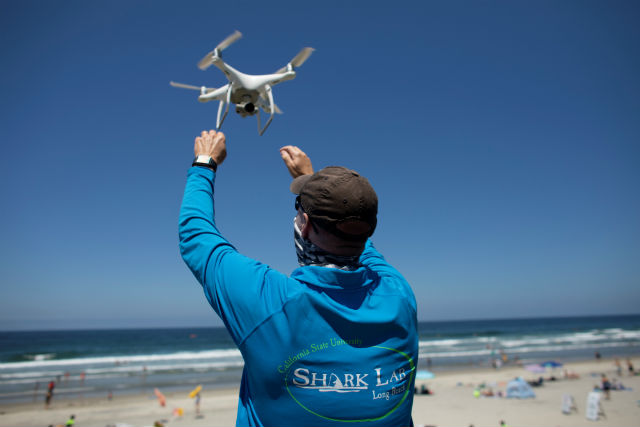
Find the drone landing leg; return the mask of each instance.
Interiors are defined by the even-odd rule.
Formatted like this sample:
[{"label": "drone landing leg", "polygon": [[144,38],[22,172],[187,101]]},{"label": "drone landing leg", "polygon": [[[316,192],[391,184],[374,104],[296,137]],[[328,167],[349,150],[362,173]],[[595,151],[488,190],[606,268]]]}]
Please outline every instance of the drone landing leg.
[{"label": "drone landing leg", "polygon": [[265,88],[268,96],[270,115],[270,116],[264,127],[260,130],[260,119],[258,115],[258,119],[259,135],[262,136],[272,121],[274,116],[274,103],[271,88],[268,84]]},{"label": "drone landing leg", "polygon": [[261,128],[261,119],[260,108],[257,108],[256,111],[257,123],[258,127],[258,131],[260,135],[262,135]]},{"label": "drone landing leg", "polygon": [[[273,117],[273,112],[263,128],[261,129],[259,129],[259,135],[262,136],[272,121]],[[259,121],[259,125],[260,127],[260,123]]]},{"label": "drone landing leg", "polygon": [[216,129],[218,130],[220,129],[223,122],[226,117],[226,112],[223,117],[222,114],[223,108],[225,104],[225,101],[221,100],[219,104],[218,112],[217,117],[217,122]]},{"label": "drone landing leg", "polygon": [[[221,129],[222,124],[228,113],[229,106],[231,94],[231,84],[227,90],[226,102],[222,100],[220,102],[218,111],[217,122],[217,130]],[[223,107],[226,103],[226,107],[225,110],[224,115],[221,117]]]}]

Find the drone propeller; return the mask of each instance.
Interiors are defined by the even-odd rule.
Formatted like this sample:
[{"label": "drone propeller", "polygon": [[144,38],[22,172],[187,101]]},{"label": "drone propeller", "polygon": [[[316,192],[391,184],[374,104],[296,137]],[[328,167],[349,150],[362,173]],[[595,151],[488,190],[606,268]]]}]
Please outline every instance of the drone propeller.
[{"label": "drone propeller", "polygon": [[242,37],[242,33],[236,30],[236,31],[220,43],[218,45],[216,48],[217,50],[221,51],[225,49],[240,38]]},{"label": "drone propeller", "polygon": [[199,90],[197,91],[201,90],[201,88],[193,85],[189,85],[170,81],[170,85],[174,87],[182,88],[186,89]]},{"label": "drone propeller", "polygon": [[201,70],[204,70],[213,64],[213,57],[219,56],[220,52],[242,37],[242,33],[236,30],[236,31],[221,42],[217,45],[215,49],[207,54],[203,59],[199,61],[198,66]]},{"label": "drone propeller", "polygon": [[[197,87],[197,86],[180,83],[170,81],[170,86],[181,88],[202,91],[202,87]],[[215,88],[205,88],[204,93],[209,93],[217,89]]]},{"label": "drone propeller", "polygon": [[286,66],[281,68],[275,73],[282,73],[287,71],[289,64],[294,68],[301,66],[309,57],[315,49],[308,47],[304,47]]}]

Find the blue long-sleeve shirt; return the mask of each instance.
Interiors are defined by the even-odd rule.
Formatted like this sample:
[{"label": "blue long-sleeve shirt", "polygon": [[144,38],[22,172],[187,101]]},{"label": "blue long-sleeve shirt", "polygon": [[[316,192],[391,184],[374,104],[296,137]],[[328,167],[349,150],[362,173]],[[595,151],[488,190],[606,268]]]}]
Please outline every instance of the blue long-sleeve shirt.
[{"label": "blue long-sleeve shirt", "polygon": [[418,347],[415,297],[408,283],[368,242],[360,260],[363,266],[353,271],[311,266],[297,268],[289,277],[239,253],[219,232],[214,219],[214,171],[201,167],[192,167],[189,172],[179,220],[180,251],[184,260],[203,287],[206,298],[223,321],[242,354],[245,362],[240,391],[237,419],[237,426],[335,426],[355,423],[359,426],[410,426]]}]

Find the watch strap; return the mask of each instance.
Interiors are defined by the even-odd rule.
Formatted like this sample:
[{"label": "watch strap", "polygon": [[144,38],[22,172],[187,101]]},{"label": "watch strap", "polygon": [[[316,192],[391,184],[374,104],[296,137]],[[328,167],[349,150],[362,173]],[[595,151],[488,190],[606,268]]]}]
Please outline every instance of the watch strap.
[{"label": "watch strap", "polygon": [[192,166],[199,166],[208,168],[214,171],[215,172],[217,172],[217,163],[210,156],[202,155],[198,155],[194,160],[192,164]]}]

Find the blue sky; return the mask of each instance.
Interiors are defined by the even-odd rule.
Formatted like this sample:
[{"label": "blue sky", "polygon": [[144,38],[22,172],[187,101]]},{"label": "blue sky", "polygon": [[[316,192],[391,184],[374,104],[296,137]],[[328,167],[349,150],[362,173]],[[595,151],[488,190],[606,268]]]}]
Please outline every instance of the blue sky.
[{"label": "blue sky", "polygon": [[305,45],[317,49],[295,78],[274,88],[275,101],[284,112],[261,138],[257,135],[255,119],[230,114],[224,125],[229,154],[217,177],[216,217],[223,233],[242,252],[288,274],[296,267],[292,235],[293,197],[288,190],[290,179],[277,150],[287,144],[300,145],[318,168],[339,163],[357,170],[371,180],[380,198],[379,226],[373,240],[381,252],[405,275],[417,293],[420,320],[637,313],[640,306],[640,30],[640,4],[632,1],[295,2],[3,1],[0,10],[2,54],[0,112],[0,190],[3,202],[0,225],[0,329],[86,328],[221,325],[177,252],[177,216],[196,134],[215,125],[216,103],[198,104],[197,93],[169,87],[169,80],[218,87],[226,82],[218,69],[198,70],[196,62],[236,28],[245,36],[223,53],[226,61],[247,74],[262,74],[278,70]]}]

